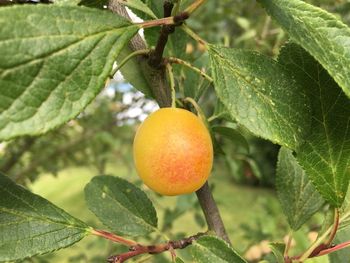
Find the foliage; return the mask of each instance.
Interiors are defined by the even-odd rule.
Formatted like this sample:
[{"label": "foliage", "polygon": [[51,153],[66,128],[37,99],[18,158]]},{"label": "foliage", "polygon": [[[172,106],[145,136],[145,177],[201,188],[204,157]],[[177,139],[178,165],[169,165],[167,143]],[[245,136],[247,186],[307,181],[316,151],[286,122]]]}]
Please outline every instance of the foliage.
[{"label": "foliage", "polygon": [[[287,215],[288,222],[293,230],[297,230],[316,212],[320,209],[324,202],[322,198],[311,183],[303,169],[297,162],[291,151],[285,148],[281,148],[279,155],[279,160],[277,170],[277,174],[276,185],[281,204],[285,214]],[[303,188],[303,192],[299,190]]]},{"label": "foliage", "polygon": [[10,261],[24,258],[30,256],[46,253],[65,247],[69,246],[77,242],[85,236],[89,234],[90,230],[88,226],[52,204],[43,198],[35,195],[28,191],[14,184],[9,178],[0,173],[1,204],[1,226],[0,230],[2,234],[0,245],[0,261]]},{"label": "foliage", "polygon": [[[107,226],[115,232],[122,235],[137,236],[142,236],[154,231],[157,227],[157,217],[156,212],[151,202],[146,195],[132,184],[119,178],[108,176],[100,176],[92,179],[85,189],[86,201],[90,210],[94,212],[97,217]],[[114,221],[114,218],[118,218],[118,221]]]},{"label": "foliage", "polygon": [[[344,238],[348,230],[349,217],[347,192],[350,179],[350,83],[349,76],[350,54],[349,42],[350,28],[328,10],[346,14],[347,2],[334,6],[331,1],[259,0],[261,6],[255,10],[253,1],[233,1],[242,8],[240,14],[230,11],[233,6],[230,1],[212,1],[203,5],[203,1],[65,1],[57,1],[48,5],[16,5],[0,8],[0,138],[5,143],[5,151],[0,162],[0,169],[18,182],[24,184],[26,176],[33,180],[43,171],[55,172],[73,163],[94,164],[102,175],[114,150],[122,154],[122,132],[130,142],[130,129],[119,117],[126,108],[118,103],[120,96],[96,98],[113,74],[113,63],[118,62],[121,67],[126,57],[133,63],[122,69],[126,81],[162,106],[176,106],[197,112],[206,124],[214,141],[216,155],[224,156],[232,171],[240,171],[232,166],[232,158],[247,163],[248,170],[261,180],[261,170],[255,161],[250,158],[251,138],[260,137],[280,146],[276,183],[282,207],[292,231],[300,229],[317,212],[329,211],[317,240],[298,255],[291,255],[293,231],[285,243],[272,243],[271,249],[278,262],[300,261],[332,253],[331,261],[343,260],[339,250],[350,245]],[[90,234],[128,247],[108,258],[108,262],[122,262],[143,254],[158,254],[169,251],[175,261],[175,250],[189,248],[195,262],[246,262],[232,247],[214,200],[207,184],[196,193],[205,216],[208,231],[173,240],[163,239],[165,227],[158,227],[157,213],[151,201],[139,187],[118,177],[106,175],[94,177],[85,189],[87,206],[109,230],[100,230],[80,221],[43,198],[32,193],[0,173],[0,261],[14,261],[70,246]],[[118,3],[128,6],[146,22],[133,23],[120,15],[107,11],[105,6]],[[184,210],[177,206],[174,210],[168,209],[164,217],[171,224]],[[196,34],[211,28],[222,28],[217,35],[202,33],[209,43]],[[141,236],[153,242],[150,246],[123,236]],[[139,37],[130,41],[143,27],[146,43]],[[212,12],[192,13],[198,8],[215,10]],[[246,15],[251,9],[257,18],[250,20]],[[231,22],[236,26],[233,39],[231,32]],[[290,42],[279,48],[288,37]],[[339,240],[340,244],[332,245],[333,240]],[[6,6],[16,3],[5,1]],[[176,262],[185,261],[177,256]],[[149,235],[156,232],[157,238]],[[249,47],[258,51],[247,51]],[[93,105],[84,110],[94,100]]]},{"label": "foliage", "polygon": [[[5,140],[22,135],[38,135],[53,129],[78,115],[84,108],[97,94],[101,89],[112,68],[113,62],[123,47],[137,31],[138,27],[123,19],[112,14],[82,7],[64,6],[50,6],[18,6],[1,8],[1,30],[2,41],[0,42],[1,70],[0,90],[2,98],[0,104],[0,139]],[[8,30],[12,26],[24,31]],[[95,21],[90,24],[85,21]],[[24,78],[17,78],[23,74]]]},{"label": "foliage", "polygon": [[134,97],[129,104],[122,103],[123,94],[111,87],[112,94],[109,95],[103,94],[92,103],[79,117],[57,129],[42,136],[36,137],[24,137],[9,141],[5,146],[5,150],[0,159],[0,170],[6,174],[10,174],[12,178],[18,182],[24,183],[36,180],[41,173],[48,173],[57,174],[57,172],[68,166],[85,166],[94,167],[98,173],[103,174],[106,168],[106,165],[117,157],[121,159],[126,166],[130,167],[132,161],[128,159],[128,145],[132,140],[131,134],[134,128],[123,124],[127,121],[132,121],[132,119],[124,117],[127,112],[132,109],[131,105],[138,104],[143,108],[149,101]]}]

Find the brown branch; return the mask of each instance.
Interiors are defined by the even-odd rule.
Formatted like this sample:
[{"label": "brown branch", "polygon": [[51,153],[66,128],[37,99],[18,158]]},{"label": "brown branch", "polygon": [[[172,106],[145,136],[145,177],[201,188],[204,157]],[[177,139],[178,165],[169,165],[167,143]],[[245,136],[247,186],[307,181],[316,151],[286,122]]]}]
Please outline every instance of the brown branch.
[{"label": "brown branch", "polygon": [[218,208],[212,194],[208,184],[208,182],[206,182],[196,193],[198,199],[201,207],[205,216],[206,221],[208,225],[209,230],[211,230],[215,232],[217,236],[221,237],[223,239],[228,243],[231,245],[231,242],[228,236]]},{"label": "brown branch", "polygon": [[333,252],[338,251],[342,249],[346,248],[350,246],[350,241],[349,241],[342,243],[323,250],[316,255],[316,257],[325,255]]},{"label": "brown branch", "polygon": [[[310,255],[308,258],[312,258],[322,256],[341,250],[345,248],[350,247],[350,241],[347,241],[340,244],[335,245],[331,245],[327,247],[326,246],[325,244],[322,244],[317,247]],[[301,256],[295,256],[293,257],[287,259],[294,260],[299,260]]]},{"label": "brown branch", "polygon": [[109,257],[107,261],[111,263],[122,263],[126,261],[127,260],[139,255],[146,254],[157,254],[162,253],[168,251],[170,252],[173,258],[176,256],[174,250],[179,249],[183,249],[190,245],[201,236],[206,235],[203,233],[198,233],[198,234],[178,240],[173,241],[169,241],[165,243],[161,244],[153,245],[143,245],[139,244],[130,247],[130,251],[117,255],[116,255]]},{"label": "brown branch", "polygon": [[[169,107],[171,104],[171,91],[167,82],[166,78],[165,69],[164,67],[157,69],[150,66],[148,62],[148,58],[143,56],[138,56],[136,59],[142,70],[141,75],[142,73],[148,83],[153,95],[160,107]],[[111,11],[126,18],[130,20],[130,18],[124,6],[120,4],[118,0],[110,0],[108,6]],[[147,45],[139,34],[136,34],[132,39],[129,44],[129,48],[133,51],[135,51],[143,49],[147,49]]]},{"label": "brown branch", "polygon": [[[175,26],[173,25],[165,25],[161,27],[161,28],[158,40],[155,48],[153,52],[151,52],[149,60],[149,64],[154,68],[158,68],[162,66],[161,64],[163,57],[164,50],[168,40],[169,35],[173,33],[175,30]],[[171,14],[173,7],[173,3],[167,0],[165,0],[163,6],[164,18],[172,16],[171,15]]]}]

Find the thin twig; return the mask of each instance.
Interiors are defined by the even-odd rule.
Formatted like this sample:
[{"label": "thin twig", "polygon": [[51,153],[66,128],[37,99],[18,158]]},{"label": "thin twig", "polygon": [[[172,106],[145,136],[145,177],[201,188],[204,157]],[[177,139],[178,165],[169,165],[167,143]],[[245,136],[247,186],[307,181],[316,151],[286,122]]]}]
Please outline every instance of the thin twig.
[{"label": "thin twig", "polygon": [[196,0],[196,1],[186,8],[185,13],[186,11],[189,15],[191,14],[198,9],[201,5],[205,3],[206,0]]},{"label": "thin twig", "polygon": [[165,17],[167,18],[162,18],[155,20],[150,20],[138,23],[135,23],[138,25],[143,28],[155,27],[156,26],[173,25],[175,24],[174,19],[174,17]]},{"label": "thin twig", "polygon": [[339,221],[340,215],[339,210],[340,209],[336,208],[334,210],[334,219],[333,228],[330,234],[329,238],[325,243],[326,246],[328,247],[332,242],[335,237],[337,231],[339,226]]},{"label": "thin twig", "polygon": [[346,242],[333,246],[327,249],[322,250],[320,253],[315,256],[316,257],[325,255],[333,252],[338,251],[345,248],[350,247],[350,241],[346,241]]},{"label": "thin twig", "polygon": [[107,261],[111,263],[122,263],[126,261],[127,260],[139,255],[146,254],[157,254],[162,253],[168,251],[172,254],[172,257],[175,257],[175,253],[174,250],[179,249],[183,249],[190,245],[196,240],[202,236],[206,234],[202,233],[198,233],[198,234],[179,240],[173,241],[169,241],[165,243],[161,244],[153,245],[149,245],[147,246],[139,244],[130,247],[130,251],[117,255],[116,255],[109,257]]}]

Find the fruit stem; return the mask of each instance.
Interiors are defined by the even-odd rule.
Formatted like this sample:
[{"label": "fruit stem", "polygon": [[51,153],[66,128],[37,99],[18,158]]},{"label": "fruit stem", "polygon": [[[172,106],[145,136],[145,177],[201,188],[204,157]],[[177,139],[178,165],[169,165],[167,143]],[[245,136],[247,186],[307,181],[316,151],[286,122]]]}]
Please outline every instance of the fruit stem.
[{"label": "fruit stem", "polygon": [[173,71],[171,64],[167,63],[166,66],[167,71],[169,80],[169,82],[171,90],[171,107],[175,108],[176,106],[176,96],[175,83]]},{"label": "fruit stem", "polygon": [[185,102],[191,103],[197,112],[197,114],[205,125],[208,130],[210,130],[210,126],[208,121],[204,113],[200,107],[194,99],[189,97],[186,97],[186,98],[182,100]]}]

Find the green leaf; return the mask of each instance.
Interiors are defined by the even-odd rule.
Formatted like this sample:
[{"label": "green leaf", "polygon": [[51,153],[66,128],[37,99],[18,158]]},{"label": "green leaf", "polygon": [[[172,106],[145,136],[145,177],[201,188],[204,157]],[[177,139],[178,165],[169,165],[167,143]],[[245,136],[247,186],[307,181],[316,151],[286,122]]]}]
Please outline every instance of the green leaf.
[{"label": "green leaf", "polygon": [[181,258],[177,257],[176,256],[175,263],[184,263],[184,262]]},{"label": "green leaf", "polygon": [[[143,63],[147,63],[147,61],[140,61],[137,57],[133,57],[135,58],[130,59],[120,70],[122,74],[126,81],[127,81],[136,89],[140,91],[148,97],[152,98],[153,96],[152,92],[152,88],[150,87],[149,82],[143,72],[143,68],[148,65],[144,65]],[[127,44],[122,50],[117,58],[117,62],[121,62],[126,57],[133,52]]]},{"label": "green leaf", "polygon": [[153,12],[145,3],[140,0],[118,0],[118,2],[131,8],[131,9],[135,9],[144,13],[150,17],[151,18],[156,19],[158,18]]},{"label": "green leaf", "polygon": [[350,97],[350,47],[349,43],[350,39],[350,28],[343,23],[335,16],[319,8],[306,3],[300,0],[259,0],[270,15],[277,21],[296,43],[300,45],[319,61],[322,65],[336,81],[346,94]]},{"label": "green leaf", "polygon": [[311,182],[306,174],[293,155],[291,150],[283,147],[280,150],[278,157],[276,181],[276,186],[279,199],[290,226],[294,231],[298,230],[311,216],[319,210],[324,203],[324,201]]},{"label": "green leaf", "polygon": [[297,159],[317,189],[326,200],[336,207],[341,207],[348,188],[350,176],[350,101],[337,84],[329,75],[325,69],[302,48],[294,44],[289,44],[281,50],[279,60],[288,68],[295,78],[308,94],[312,105],[312,128],[310,133],[304,137],[305,142],[296,149],[297,153]]},{"label": "green leaf", "polygon": [[95,176],[85,188],[85,198],[89,208],[100,220],[105,225],[118,234],[130,236],[139,236],[148,234],[156,230],[157,224],[157,217],[156,212],[151,202],[143,191],[132,184],[121,178],[110,176]]},{"label": "green leaf", "polygon": [[309,130],[309,122],[310,116],[308,99],[300,88],[283,68],[275,61],[265,56],[255,52],[232,49],[210,45],[209,50],[213,77],[216,91],[219,98],[229,111],[233,118],[252,132],[257,135],[293,149],[296,148],[301,139]]},{"label": "green leaf", "polygon": [[77,242],[90,233],[91,229],[84,223],[68,214],[45,199],[32,193],[24,188],[16,184],[0,172],[0,262],[20,260],[29,257],[54,251],[69,246]]},{"label": "green leaf", "polygon": [[90,8],[62,5],[46,5],[30,6],[23,5],[0,8],[0,140],[6,140],[17,136],[42,134],[64,123],[78,115],[102,89],[109,74],[115,59],[126,44],[137,31],[139,26],[133,25],[123,18],[109,12]]},{"label": "green leaf", "polygon": [[[183,65],[178,65],[178,67],[181,67],[181,73],[177,75],[179,75],[179,82],[183,84],[183,86],[184,96],[194,98],[197,102],[203,94],[211,84],[199,74],[191,69],[187,67],[181,66]],[[196,67],[200,69],[203,69],[209,62],[209,58],[208,56],[205,52],[204,54],[194,60],[191,64]],[[181,57],[181,54],[177,54],[180,55]]]},{"label": "green leaf", "polygon": [[249,145],[246,139],[241,133],[234,129],[229,127],[219,126],[212,126],[212,131],[225,137],[231,140],[232,142],[237,144],[244,148],[244,149],[248,154],[249,152]]},{"label": "green leaf", "polygon": [[218,99],[217,100],[212,117],[209,118],[212,120],[219,119],[223,119],[228,121],[232,121],[232,118],[229,112],[229,111],[223,103]]},{"label": "green leaf", "polygon": [[276,262],[279,263],[285,263],[284,256],[285,244],[283,243],[270,243],[269,245],[276,259]]},{"label": "green leaf", "polygon": [[211,262],[220,263],[246,263],[246,261],[224,241],[216,237],[212,236],[203,236],[193,243],[191,247],[191,253],[193,258],[195,262],[202,263],[213,263]]}]

